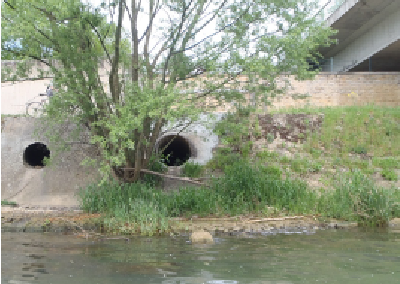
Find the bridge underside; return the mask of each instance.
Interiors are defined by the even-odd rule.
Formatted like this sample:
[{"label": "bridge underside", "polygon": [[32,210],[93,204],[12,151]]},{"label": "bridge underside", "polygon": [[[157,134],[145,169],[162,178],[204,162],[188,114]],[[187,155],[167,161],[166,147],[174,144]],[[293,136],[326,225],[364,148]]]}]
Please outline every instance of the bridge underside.
[{"label": "bridge underside", "polygon": [[381,72],[390,71],[388,72],[396,71],[400,71],[400,40],[398,40],[391,44],[377,53],[373,55],[359,64],[353,68],[349,70],[353,72],[366,71]]},{"label": "bridge underside", "polygon": [[326,48],[320,50],[326,61],[321,67],[323,71],[339,72],[354,71],[400,71],[400,1],[396,0],[383,0],[379,1],[371,0],[346,0],[327,20],[328,25],[339,32],[335,36],[339,43]]}]

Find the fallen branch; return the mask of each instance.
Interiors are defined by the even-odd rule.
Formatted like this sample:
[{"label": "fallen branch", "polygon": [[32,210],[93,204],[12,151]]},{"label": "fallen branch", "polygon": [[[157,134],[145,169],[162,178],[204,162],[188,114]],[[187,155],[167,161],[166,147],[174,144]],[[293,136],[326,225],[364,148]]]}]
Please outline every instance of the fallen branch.
[{"label": "fallen branch", "polygon": [[273,221],[277,221],[294,220],[306,218],[305,216],[287,216],[285,217],[281,217],[269,218],[265,218],[254,220],[249,220],[247,221],[251,223],[256,222],[260,222]]},{"label": "fallen branch", "polygon": [[[144,173],[168,178],[177,180],[184,181],[198,185],[209,187],[211,187],[210,186],[204,183],[199,182],[186,177],[178,177],[170,175],[164,174],[157,172],[152,171],[145,169],[141,169],[140,171]],[[134,171],[134,168],[122,168],[122,170]]]}]

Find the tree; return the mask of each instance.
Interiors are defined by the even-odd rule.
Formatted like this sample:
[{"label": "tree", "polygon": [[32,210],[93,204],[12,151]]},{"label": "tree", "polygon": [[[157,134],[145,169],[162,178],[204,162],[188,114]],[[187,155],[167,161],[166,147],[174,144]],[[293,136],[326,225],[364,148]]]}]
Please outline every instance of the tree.
[{"label": "tree", "polygon": [[[121,167],[134,168],[133,175],[124,179],[136,182],[140,177],[141,170],[149,167],[156,142],[163,128],[169,123],[195,120],[200,113],[210,112],[218,105],[234,102],[242,107],[254,107],[266,102],[268,98],[283,91],[276,85],[276,78],[282,74],[294,74],[300,79],[310,78],[316,73],[310,70],[307,60],[318,57],[317,46],[329,44],[330,29],[318,23],[313,15],[316,6],[308,0],[293,1],[281,0],[234,1],[222,0],[152,0],[146,1],[134,0],[129,3],[124,0],[114,0],[95,8],[81,3],[76,0],[10,0],[3,3],[2,11],[3,25],[9,38],[22,38],[26,47],[22,51],[8,49],[2,45],[3,51],[36,59],[48,65],[54,74],[54,81],[60,92],[47,109],[48,124],[58,124],[67,118],[89,128],[92,140],[100,149],[103,159],[102,170],[106,174]],[[110,64],[109,89],[105,88],[98,71],[99,63],[104,59]],[[124,37],[123,18],[130,19],[130,35]],[[110,13],[114,23],[107,24],[104,13]],[[43,45],[51,50],[52,54],[42,52]],[[248,104],[248,93],[252,94],[252,104]],[[50,131],[55,139],[63,136]],[[57,61],[48,61],[54,57]]]}]

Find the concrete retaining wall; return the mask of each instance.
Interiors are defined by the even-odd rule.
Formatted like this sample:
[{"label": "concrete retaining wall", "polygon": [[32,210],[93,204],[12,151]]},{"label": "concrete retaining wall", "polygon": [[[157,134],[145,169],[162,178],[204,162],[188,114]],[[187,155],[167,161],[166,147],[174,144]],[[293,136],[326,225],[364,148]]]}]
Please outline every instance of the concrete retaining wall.
[{"label": "concrete retaining wall", "polygon": [[[23,205],[27,204],[35,206],[64,206],[69,207],[78,205],[77,199],[75,195],[80,187],[83,187],[94,181],[97,177],[97,169],[85,167],[80,164],[85,157],[90,157],[95,158],[97,153],[95,148],[87,144],[72,144],[70,151],[60,154],[51,166],[43,167],[32,167],[25,165],[23,156],[26,148],[30,145],[36,142],[41,142],[47,146],[50,151],[50,156],[52,156],[53,145],[48,140],[35,138],[34,131],[36,123],[40,123],[40,120],[34,118],[18,117],[7,117],[2,121],[1,146],[1,196],[2,200],[11,200]],[[85,142],[83,140],[75,142]]]}]

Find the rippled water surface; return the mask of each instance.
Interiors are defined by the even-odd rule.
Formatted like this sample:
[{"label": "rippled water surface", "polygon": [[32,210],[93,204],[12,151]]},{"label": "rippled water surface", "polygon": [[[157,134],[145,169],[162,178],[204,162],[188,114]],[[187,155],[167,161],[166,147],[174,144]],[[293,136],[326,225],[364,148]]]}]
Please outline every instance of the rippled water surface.
[{"label": "rippled water surface", "polygon": [[281,284],[296,283],[331,283],[396,284],[400,283],[400,233],[383,231],[330,231],[318,231],[313,235],[286,234],[244,238],[222,236],[212,245],[191,245],[187,237],[169,238],[147,238],[143,237],[131,238],[129,242],[121,240],[92,241],[64,235],[29,233],[2,233],[2,283],[52,283],[56,284],[71,283],[101,284],[106,283],[180,283],[206,283],[210,284],[255,283]]}]

